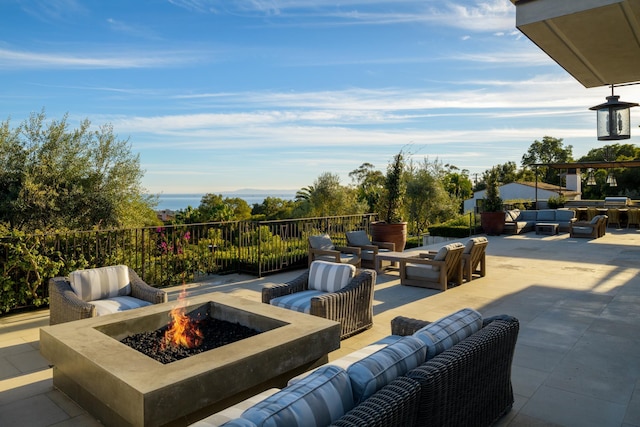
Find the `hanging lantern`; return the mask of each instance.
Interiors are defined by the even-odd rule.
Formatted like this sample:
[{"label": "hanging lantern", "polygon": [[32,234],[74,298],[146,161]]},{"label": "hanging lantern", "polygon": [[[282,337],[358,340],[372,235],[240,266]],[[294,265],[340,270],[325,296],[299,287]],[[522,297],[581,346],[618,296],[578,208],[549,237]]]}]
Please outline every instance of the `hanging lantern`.
[{"label": "hanging lantern", "polygon": [[597,184],[595,178],[593,169],[590,168],[588,171],[587,185],[590,186],[594,186]]},{"label": "hanging lantern", "polygon": [[637,103],[631,103],[619,101],[619,96],[613,95],[614,85],[611,85],[612,95],[607,97],[607,102],[590,108],[597,111],[597,132],[598,140],[621,140],[630,138],[630,108],[640,105]]}]

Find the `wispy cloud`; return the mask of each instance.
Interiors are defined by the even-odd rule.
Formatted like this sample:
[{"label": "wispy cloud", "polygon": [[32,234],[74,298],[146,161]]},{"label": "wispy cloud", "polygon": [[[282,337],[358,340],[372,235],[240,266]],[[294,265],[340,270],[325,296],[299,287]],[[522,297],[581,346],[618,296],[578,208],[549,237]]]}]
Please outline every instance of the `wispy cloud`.
[{"label": "wispy cloud", "polygon": [[34,0],[36,1],[20,2],[23,11],[28,14],[44,22],[54,22],[71,20],[73,18],[78,15],[84,15],[87,11],[84,5],[79,0]]},{"label": "wispy cloud", "polygon": [[323,3],[316,0],[236,0],[232,2],[224,0],[169,0],[172,4],[195,12],[240,15],[245,17],[268,18],[271,25],[305,26],[367,25],[391,25],[411,23],[419,23],[460,28],[470,31],[479,31],[493,33],[511,31],[515,21],[515,7],[507,0],[476,0],[471,2],[467,0],[433,1],[397,0],[393,1],[385,0],[346,0],[339,3]]},{"label": "wispy cloud", "polygon": [[4,49],[0,48],[0,67],[7,69],[21,69],[25,68],[54,69],[66,68],[77,69],[109,69],[142,68],[177,66],[186,62],[190,63],[202,60],[204,56],[200,53],[180,51],[157,51],[153,52],[145,51],[122,53],[123,52],[110,53],[103,50],[100,54],[76,52],[72,53],[64,52],[44,53],[31,51]]},{"label": "wispy cloud", "polygon": [[106,21],[110,29],[114,32],[138,38],[150,40],[160,40],[161,38],[159,34],[155,31],[147,27],[128,23],[118,20],[109,17]]}]

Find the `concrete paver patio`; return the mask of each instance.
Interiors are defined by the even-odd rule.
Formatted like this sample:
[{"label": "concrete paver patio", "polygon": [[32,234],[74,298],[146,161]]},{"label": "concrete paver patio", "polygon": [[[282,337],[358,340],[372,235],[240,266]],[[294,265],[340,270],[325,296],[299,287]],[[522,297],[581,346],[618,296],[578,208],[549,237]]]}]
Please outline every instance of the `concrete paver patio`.
[{"label": "concrete paver patio", "polygon": [[[517,236],[490,236],[487,252],[487,277],[442,292],[428,289],[401,286],[396,272],[380,275],[376,286],[374,327],[342,342],[340,349],[330,354],[331,360],[355,350],[389,334],[391,318],[400,315],[433,320],[465,307],[475,308],[485,316],[506,313],[519,318],[521,326],[512,372],[515,400],[514,409],[498,423],[502,426],[640,426],[640,230],[614,230],[610,228],[604,237],[594,240],[569,238],[568,234],[545,236],[529,233]],[[52,369],[38,351],[39,327],[48,325],[48,309],[0,317],[0,426],[99,426],[98,422],[52,386]],[[190,295],[218,291],[259,301],[261,288],[266,282],[285,282],[301,273],[294,271],[258,279],[241,275],[215,276],[210,281],[188,285]],[[181,288],[171,288],[170,299],[176,299]]]}]

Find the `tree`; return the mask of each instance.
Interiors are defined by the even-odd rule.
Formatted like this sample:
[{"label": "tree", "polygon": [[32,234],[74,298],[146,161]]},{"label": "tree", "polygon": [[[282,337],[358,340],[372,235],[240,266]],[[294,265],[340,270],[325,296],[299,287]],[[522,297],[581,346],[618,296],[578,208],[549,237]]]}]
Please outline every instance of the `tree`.
[{"label": "tree", "polygon": [[326,172],[320,175],[314,182],[313,185],[303,188],[296,193],[297,205],[293,215],[300,217],[319,216],[328,216],[345,215],[359,213],[364,213],[365,207],[363,203],[358,202],[356,189],[341,186],[339,175]]},{"label": "tree", "polygon": [[392,163],[388,165],[386,175],[384,181],[384,190],[378,204],[383,220],[389,223],[399,223],[403,221],[403,198],[406,188],[406,183],[404,179],[405,166],[404,153],[401,151],[394,156]]},{"label": "tree", "polygon": [[266,197],[261,204],[254,204],[251,212],[253,217],[261,216],[267,220],[275,220],[292,218],[292,214],[296,202],[275,197]]},{"label": "tree", "polygon": [[366,202],[368,207],[368,212],[374,212],[382,194],[385,178],[384,174],[380,171],[376,170],[373,164],[366,162],[359,167],[349,173],[349,175],[356,185],[358,193],[358,200]]},{"label": "tree", "polygon": [[[445,178],[448,172],[443,169],[442,164],[437,161],[429,162],[427,158],[419,165],[410,164],[406,176],[406,205],[408,212],[408,219],[410,226],[410,233],[418,235],[426,231],[430,225],[446,221],[454,217],[458,210],[459,202],[458,198],[447,191]],[[448,169],[451,170],[451,166],[447,165]]]},{"label": "tree", "polygon": [[[596,181],[596,185],[592,186],[583,185],[582,190],[584,199],[601,199],[609,195],[625,195],[632,198],[637,198],[640,194],[640,169],[636,168],[612,168],[610,169],[599,169],[591,171]],[[599,162],[633,160],[640,159],[640,149],[633,144],[616,144],[607,145],[590,150],[585,156],[581,157],[578,161],[583,162],[595,161]],[[606,182],[606,177],[612,172],[616,178],[617,183],[617,187],[610,187]],[[588,175],[589,171],[582,171]]]},{"label": "tree", "polygon": [[446,164],[445,167],[447,170],[443,179],[444,186],[450,195],[461,201],[472,197],[472,184],[469,178],[469,171],[465,169],[460,172],[458,167],[450,164]]},{"label": "tree", "polygon": [[251,209],[246,201],[238,197],[224,197],[220,194],[206,193],[200,200],[200,205],[197,210],[197,214],[192,216],[198,222],[242,221],[251,218]]},{"label": "tree", "polygon": [[[570,145],[563,147],[563,139],[548,136],[544,136],[542,141],[535,140],[528,149],[527,153],[522,156],[522,167],[529,168],[534,164],[568,163],[572,161],[572,146]],[[561,179],[556,170],[546,166],[538,166],[538,173],[542,181],[550,184],[561,185]]]},{"label": "tree", "polygon": [[138,155],[133,155],[128,140],[118,140],[111,125],[104,125],[93,131],[88,119],[83,120],[77,129],[69,129],[66,115],[60,120],[45,124],[45,112],[32,115],[15,130],[11,130],[9,120],[0,125],[0,200],[0,221],[8,223],[10,227],[26,231],[64,229],[84,229],[150,225],[158,223],[154,212],[155,198],[146,196],[141,184],[143,173]]}]

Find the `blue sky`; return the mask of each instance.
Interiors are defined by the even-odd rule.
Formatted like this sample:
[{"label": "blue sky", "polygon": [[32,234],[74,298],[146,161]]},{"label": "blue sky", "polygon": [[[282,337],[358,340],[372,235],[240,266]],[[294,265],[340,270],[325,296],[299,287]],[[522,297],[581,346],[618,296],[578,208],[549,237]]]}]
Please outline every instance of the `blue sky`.
[{"label": "blue sky", "polygon": [[[347,0],[341,1],[303,0],[0,0],[0,119],[17,126],[33,112],[45,111],[49,120],[68,114],[72,126],[87,118],[96,127],[110,122],[120,140],[128,138],[146,173],[142,184],[152,193],[206,193],[244,189],[298,189],[312,184],[324,171],[338,174],[345,185],[351,183],[348,173],[367,161],[383,171],[395,153],[404,148],[417,161],[436,160],[479,174],[497,163],[519,162],[532,142],[546,135],[564,139],[576,158],[601,145],[595,135],[595,113],[587,108],[604,102],[610,88],[585,89],[515,28],[515,8],[509,0]],[[632,86],[615,89],[622,101],[640,101],[640,88]],[[638,112],[632,109],[632,143],[638,145]]]}]

